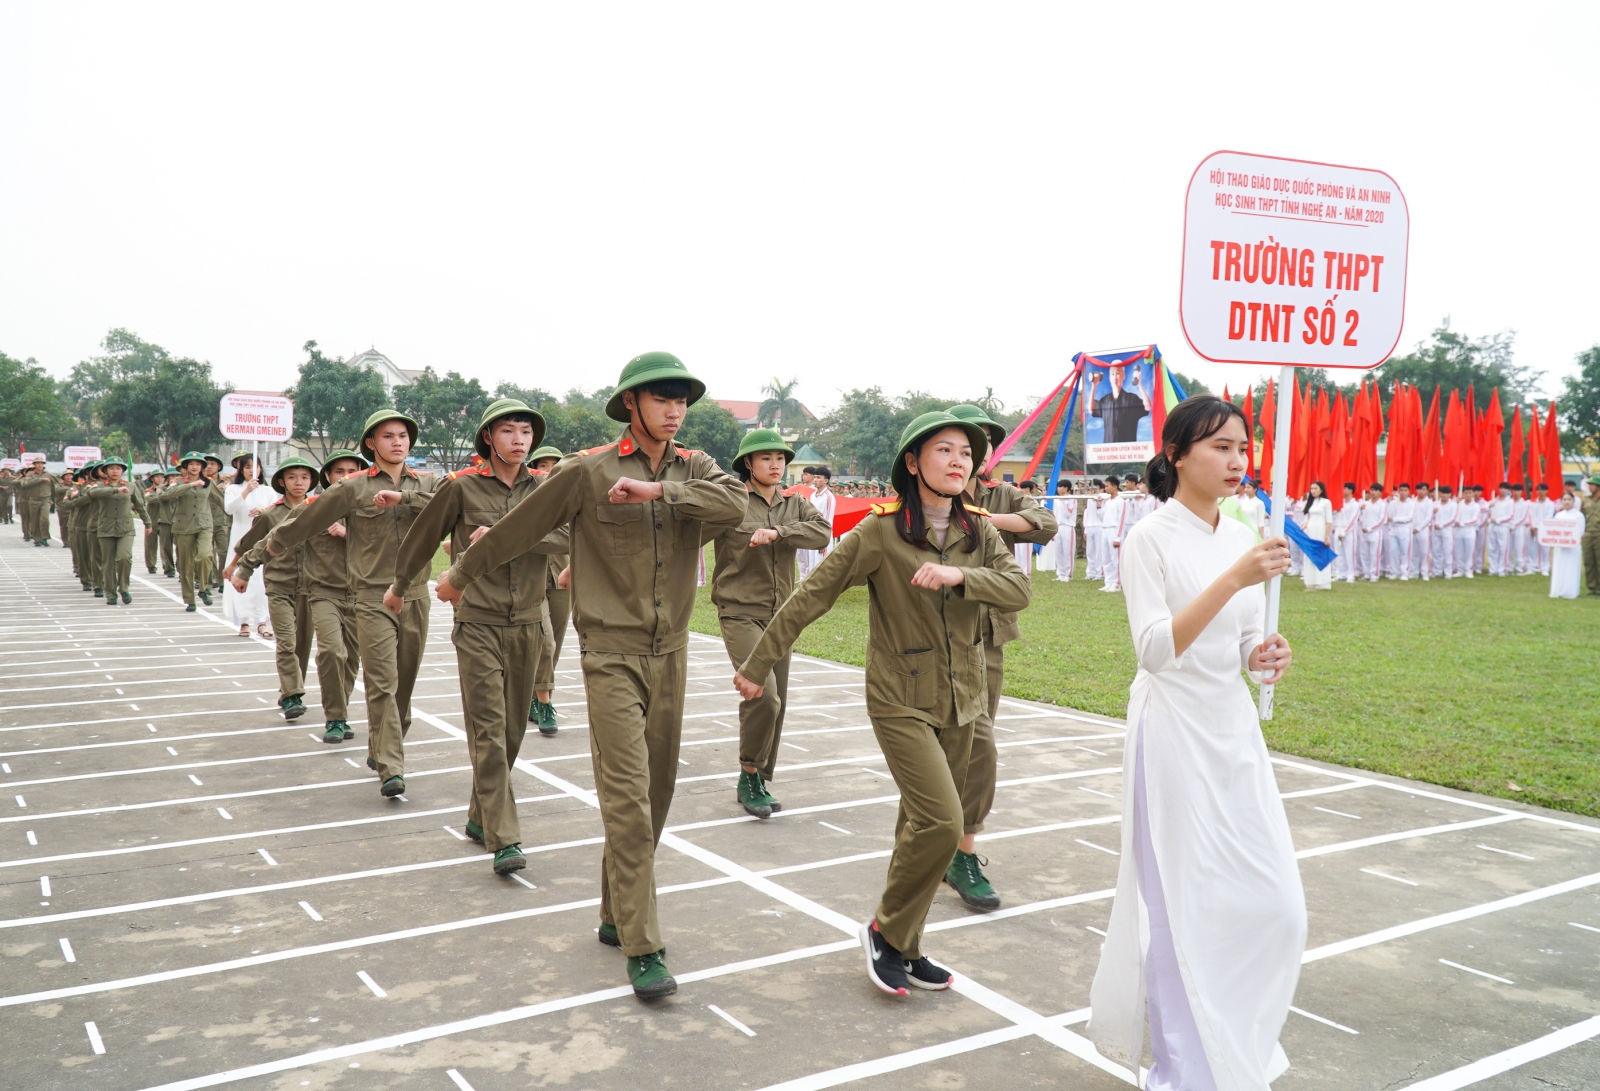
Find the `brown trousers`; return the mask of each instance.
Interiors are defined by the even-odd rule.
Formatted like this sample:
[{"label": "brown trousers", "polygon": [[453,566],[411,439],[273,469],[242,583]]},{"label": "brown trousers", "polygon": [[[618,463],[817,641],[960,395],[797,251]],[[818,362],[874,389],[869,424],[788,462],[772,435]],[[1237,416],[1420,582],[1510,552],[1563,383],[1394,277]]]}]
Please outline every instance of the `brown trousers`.
[{"label": "brown trousers", "polygon": [[543,649],[543,624],[493,625],[457,621],[452,630],[452,642],[456,648],[467,739],[473,775],[467,819],[483,829],[485,846],[492,852],[522,842],[511,774],[524,737],[535,672]]},{"label": "brown trousers", "polygon": [[[788,676],[793,655],[786,655],[773,665],[772,673],[761,697],[742,701],[739,706],[739,759],[742,765],[754,766],[763,780],[773,780],[786,707]],[[736,670],[745,662],[764,633],[768,622],[751,618],[723,617],[718,621],[728,654]]]},{"label": "brown trousers", "polygon": [[211,582],[212,542],[210,529],[196,533],[176,535],[177,559],[183,601],[190,606],[196,602],[196,588],[210,589]]},{"label": "brown trousers", "polygon": [[171,522],[157,525],[157,534],[160,540],[159,553],[162,571],[170,576],[177,571],[175,555],[175,541]]},{"label": "brown trousers", "polygon": [[348,704],[359,669],[360,662],[353,602],[313,597],[309,599],[310,617],[316,640],[316,660],[321,704],[326,721],[347,720]]},{"label": "brown trousers", "polygon": [[625,955],[640,956],[663,948],[657,911],[654,857],[672,801],[678,768],[687,662],[686,649],[655,656],[583,651],[582,661],[588,706],[591,755],[605,838],[602,860],[600,920],[617,927]]},{"label": "brown trousers", "polygon": [[973,731],[973,724],[933,729],[921,720],[909,718],[872,719],[873,730],[901,795],[896,822],[895,844],[889,863],[886,884],[874,917],[886,939],[909,959],[921,957],[920,944],[925,918],[962,837],[962,798]]},{"label": "brown trousers", "polygon": [[1600,595],[1600,535],[1588,533],[1582,537],[1580,544],[1581,563],[1587,591],[1590,595]]},{"label": "brown trousers", "polygon": [[965,835],[980,832],[992,807],[997,777],[997,754],[994,726],[1002,691],[1004,670],[1003,647],[984,642],[986,669],[987,704],[985,713],[974,722],[970,757],[962,797]]},{"label": "brown trousers", "polygon": [[158,565],[158,557],[160,541],[160,535],[154,526],[143,525],[140,536],[143,541],[143,551],[145,567],[150,574],[156,573]]},{"label": "brown trousers", "polygon": [[426,598],[407,599],[398,618],[379,601],[359,600],[355,603],[356,628],[368,716],[369,755],[377,765],[381,780],[404,775],[404,738],[410,727],[410,701],[423,654],[428,624],[429,604]]},{"label": "brown trousers", "polygon": [[555,674],[571,612],[571,590],[552,589],[547,592],[545,607],[548,615],[548,623],[545,629],[539,670],[533,687],[536,691],[553,690],[555,685]]},{"label": "brown trousers", "polygon": [[101,574],[100,583],[109,602],[115,592],[130,591],[130,585],[133,549],[133,535],[117,537],[98,536],[98,550]]},{"label": "brown trousers", "polygon": [[276,665],[280,686],[280,700],[292,696],[305,696],[305,673],[308,667],[313,629],[310,611],[310,599],[305,595],[282,593],[269,593],[267,598],[270,622],[275,635]]}]

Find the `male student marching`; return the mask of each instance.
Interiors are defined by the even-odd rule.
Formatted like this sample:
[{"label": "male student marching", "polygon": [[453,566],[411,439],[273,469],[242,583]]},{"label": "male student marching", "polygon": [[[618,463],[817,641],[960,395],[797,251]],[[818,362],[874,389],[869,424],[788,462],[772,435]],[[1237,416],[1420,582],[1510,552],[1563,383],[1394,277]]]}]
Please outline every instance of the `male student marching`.
[{"label": "male student marching", "polygon": [[112,458],[103,461],[104,479],[102,484],[91,487],[87,493],[97,508],[96,534],[98,538],[104,596],[107,605],[116,605],[119,593],[122,604],[131,604],[130,585],[135,530],[133,522],[135,511],[147,528],[151,521],[143,496],[143,490],[124,476],[131,468],[126,459]]},{"label": "male student marching", "polygon": [[475,581],[531,548],[557,527],[571,524],[571,587],[588,702],[590,744],[605,840],[601,870],[600,941],[623,949],[635,995],[647,999],[671,994],[677,986],[666,966],[655,901],[654,853],[669,811],[677,773],[687,661],[687,626],[694,604],[703,526],[736,526],[747,514],[747,490],[708,455],[672,444],[689,405],[703,397],[705,387],[670,353],[654,352],[635,357],[624,369],[605,411],[628,426],[618,442],[566,457],[537,491],[467,550],[437,582],[438,598],[455,604]]},{"label": "male student marching", "polygon": [[[271,478],[271,487],[281,498],[260,512],[236,545],[234,559],[224,574],[241,594],[245,591],[256,567],[262,567],[269,613],[276,647],[276,663],[280,686],[279,706],[286,720],[292,721],[305,713],[305,676],[309,661],[313,630],[310,611],[310,583],[307,557],[309,542],[274,558],[255,550],[256,545],[307,502],[307,495],[319,476],[313,463],[293,456],[281,463]],[[331,680],[323,676],[320,680],[324,686]]]},{"label": "male student marching", "polygon": [[[320,534],[312,535],[305,543],[311,622],[315,633],[319,694],[325,720],[324,743],[339,744],[355,737],[347,721],[348,702],[358,674],[360,662],[354,603],[348,572],[345,522],[337,521]],[[319,483],[323,491],[342,479],[369,469],[368,461],[350,450],[337,449],[329,453],[321,468]]]},{"label": "male student marching", "polygon": [[213,529],[210,487],[203,475],[207,459],[203,453],[190,451],[179,462],[179,481],[166,487],[156,497],[167,502],[177,551],[177,562],[182,595],[187,613],[196,611],[195,599],[197,592],[206,605],[213,605],[210,591]]},{"label": "male student marching", "polygon": [[[981,628],[986,674],[987,706],[974,721],[971,748],[962,795],[964,830],[955,855],[946,871],[945,880],[970,908],[987,911],[999,908],[1001,900],[980,868],[983,862],[975,853],[977,834],[982,830],[993,803],[997,777],[997,756],[993,726],[1003,688],[1005,644],[1021,637],[1017,611],[987,605],[982,608]],[[984,480],[974,471],[965,487],[964,500],[968,506],[986,513],[1008,547],[1015,548],[1018,543],[1049,544],[1059,531],[1056,516],[1019,488],[1005,482]],[[977,405],[960,404],[946,410],[953,417],[982,427],[993,450],[1005,437],[1007,430]]]},{"label": "male student marching", "polygon": [[[723,529],[713,537],[715,561],[710,590],[725,645],[735,669],[745,661],[772,619],[794,590],[797,550],[821,550],[831,542],[831,522],[806,496],[781,494],[780,484],[794,452],[775,429],[755,429],[743,436],[736,457],[736,471],[748,490],[747,515],[736,527]],[[741,770],[736,799],[750,815],[765,819],[782,806],[767,790],[766,783],[774,777],[786,705],[790,656],[786,654],[773,665],[772,681],[759,699],[741,701],[739,708],[739,758]]]},{"label": "male student marching", "polygon": [[[466,825],[467,836],[491,850],[495,874],[508,874],[526,867],[511,774],[524,737],[531,695],[543,650],[547,554],[567,549],[568,533],[560,527],[532,549],[491,571],[467,589],[455,608],[451,639],[456,649],[464,717],[473,776]],[[420,578],[425,589],[428,568],[441,540],[449,536],[456,557],[530,495],[547,478],[525,464],[545,433],[544,418],[520,400],[505,398],[494,401],[483,414],[473,445],[484,462],[451,474],[441,483],[407,533],[399,551],[393,584],[384,596],[384,605],[398,615],[407,591]]]},{"label": "male student marching", "polygon": [[[571,591],[562,578],[571,560],[567,553],[546,554],[545,636],[537,674],[534,683],[534,696],[529,708],[528,720],[535,723],[543,736],[550,737],[558,733],[558,725],[553,700],[556,670],[571,614]],[[535,471],[547,476],[563,456],[558,447],[542,446],[533,452],[529,462]]]},{"label": "male student marching", "polygon": [[408,591],[399,616],[385,608],[383,600],[393,578],[400,542],[439,483],[435,474],[413,472],[404,462],[416,440],[416,420],[386,407],[368,416],[360,447],[372,455],[374,465],[365,473],[347,477],[328,488],[312,504],[304,505],[270,533],[261,545],[273,557],[281,556],[345,518],[347,558],[369,722],[369,766],[379,773],[381,795],[392,798],[405,792],[403,739],[409,728],[411,695],[424,651],[429,611],[425,582]]}]

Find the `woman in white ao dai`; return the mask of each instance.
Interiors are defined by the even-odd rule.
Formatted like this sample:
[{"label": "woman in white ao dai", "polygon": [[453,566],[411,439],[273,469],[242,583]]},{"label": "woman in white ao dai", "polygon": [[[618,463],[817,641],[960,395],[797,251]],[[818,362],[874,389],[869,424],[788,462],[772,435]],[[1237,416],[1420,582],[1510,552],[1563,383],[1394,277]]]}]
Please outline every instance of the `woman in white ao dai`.
[{"label": "woman in white ao dai", "polygon": [[1216,501],[1232,493],[1244,471],[1245,428],[1239,412],[1218,398],[1187,399],[1168,417],[1163,436],[1165,450],[1150,463],[1152,485],[1177,496],[1132,530],[1122,548],[1123,586],[1139,668],[1130,693],[1124,769],[1122,852],[1111,920],[1091,992],[1090,1036],[1103,1055],[1138,1071],[1147,1017],[1154,1060],[1146,1086],[1157,1091],[1263,1091],[1289,1064],[1277,1040],[1297,983],[1306,932],[1304,897],[1286,818],[1244,672],[1259,680],[1279,679],[1291,660],[1288,645],[1277,634],[1263,641],[1264,581],[1288,569],[1288,545],[1282,537],[1257,544],[1249,528],[1216,512]]}]

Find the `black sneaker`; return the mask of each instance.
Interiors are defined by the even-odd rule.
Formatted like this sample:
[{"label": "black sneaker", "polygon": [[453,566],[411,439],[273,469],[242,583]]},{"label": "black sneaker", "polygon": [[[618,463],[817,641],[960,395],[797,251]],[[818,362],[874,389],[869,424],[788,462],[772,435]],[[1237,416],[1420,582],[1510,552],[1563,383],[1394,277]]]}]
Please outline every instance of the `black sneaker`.
[{"label": "black sneaker", "polygon": [[882,991],[890,995],[903,997],[909,995],[905,963],[899,951],[888,943],[879,929],[876,921],[872,920],[862,926],[859,934],[867,960],[867,973],[872,983]]},{"label": "black sneaker", "polygon": [[907,980],[911,986],[926,990],[935,991],[949,989],[953,980],[952,974],[924,956],[917,959],[904,961],[903,965]]}]

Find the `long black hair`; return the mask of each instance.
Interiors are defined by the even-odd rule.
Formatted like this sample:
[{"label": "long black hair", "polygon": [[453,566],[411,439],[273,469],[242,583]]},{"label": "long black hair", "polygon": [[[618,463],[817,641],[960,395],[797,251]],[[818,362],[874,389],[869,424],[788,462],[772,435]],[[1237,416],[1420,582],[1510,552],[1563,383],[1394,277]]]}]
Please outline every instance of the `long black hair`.
[{"label": "long black hair", "polygon": [[[895,516],[896,529],[904,541],[918,548],[937,550],[928,540],[928,528],[916,475],[909,475],[911,479],[906,490],[900,496],[900,507]],[[981,539],[975,516],[964,505],[964,492],[956,494],[952,500],[950,529],[960,528],[964,536],[964,550],[969,553],[975,552]],[[939,431],[935,430],[917,440],[907,451],[915,459],[920,457],[921,450]],[[947,531],[946,543],[950,545]],[[975,465],[972,472],[978,472]]]},{"label": "long black hair", "polygon": [[1179,482],[1175,462],[1185,456],[1194,445],[1217,433],[1233,418],[1238,418],[1250,434],[1250,423],[1238,406],[1212,395],[1195,395],[1184,400],[1167,416],[1162,431],[1162,449],[1147,463],[1145,474],[1151,494],[1164,502],[1174,495]]},{"label": "long black hair", "polygon": [[1313,498],[1311,494],[1310,487],[1315,486],[1321,490],[1319,498],[1331,500],[1326,486],[1321,480],[1311,482],[1308,486],[1306,495],[1302,501],[1302,505],[1305,510],[1309,510]]}]

